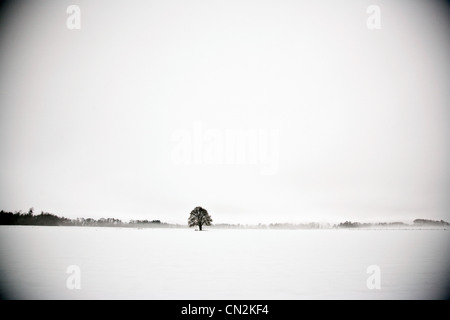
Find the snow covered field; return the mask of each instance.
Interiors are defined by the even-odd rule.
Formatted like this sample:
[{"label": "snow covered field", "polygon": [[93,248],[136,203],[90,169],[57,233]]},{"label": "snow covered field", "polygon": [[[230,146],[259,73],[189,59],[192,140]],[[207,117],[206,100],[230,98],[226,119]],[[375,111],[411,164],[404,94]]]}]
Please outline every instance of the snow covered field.
[{"label": "snow covered field", "polygon": [[[35,299],[426,299],[445,298],[450,282],[450,230],[211,230],[204,232],[195,232],[191,229],[146,229],[67,227],[0,226],[0,287],[4,298]],[[369,265],[377,265],[380,269],[381,289],[369,290],[366,283],[371,274],[366,272]],[[80,289],[68,290],[66,282],[73,275],[66,272],[69,265],[80,266]]]}]

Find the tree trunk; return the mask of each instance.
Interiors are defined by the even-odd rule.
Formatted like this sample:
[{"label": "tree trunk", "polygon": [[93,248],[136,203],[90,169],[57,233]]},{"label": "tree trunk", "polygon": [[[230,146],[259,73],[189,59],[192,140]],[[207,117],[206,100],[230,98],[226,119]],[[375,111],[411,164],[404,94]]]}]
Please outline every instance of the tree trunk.
[{"label": "tree trunk", "polygon": [[199,230],[202,231],[202,226],[203,225],[199,224]]}]

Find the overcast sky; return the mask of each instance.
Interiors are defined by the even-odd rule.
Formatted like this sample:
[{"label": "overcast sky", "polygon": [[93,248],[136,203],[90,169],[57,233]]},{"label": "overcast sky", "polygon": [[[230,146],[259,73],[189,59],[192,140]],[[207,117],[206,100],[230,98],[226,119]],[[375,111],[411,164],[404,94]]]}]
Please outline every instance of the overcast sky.
[{"label": "overcast sky", "polygon": [[[0,209],[12,211],[33,208],[68,217],[112,217],[124,219],[158,219],[169,222],[186,223],[190,211],[196,206],[206,207],[215,222],[239,223],[325,221],[411,221],[416,218],[450,219],[450,83],[448,6],[432,1],[251,1],[247,0],[231,1],[34,1],[21,1],[2,12],[0,37]],[[81,30],[68,30],[66,8],[75,3],[81,10]],[[369,5],[378,5],[381,11],[381,29],[369,30],[366,23],[371,14],[366,12]]]}]

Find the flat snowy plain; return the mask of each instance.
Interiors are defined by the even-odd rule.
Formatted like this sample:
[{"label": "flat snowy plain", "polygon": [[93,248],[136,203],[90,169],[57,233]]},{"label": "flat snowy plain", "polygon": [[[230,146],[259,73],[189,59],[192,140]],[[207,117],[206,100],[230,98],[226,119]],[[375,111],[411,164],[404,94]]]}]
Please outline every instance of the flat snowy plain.
[{"label": "flat snowy plain", "polygon": [[[447,298],[450,281],[450,230],[256,230],[210,229],[205,232],[196,232],[192,229],[156,229],[69,227],[0,226],[0,287],[3,298],[16,299],[379,299],[434,299]],[[366,283],[371,274],[366,272],[369,265],[377,265],[380,269],[381,288],[369,290]],[[80,289],[67,289],[67,279],[72,276],[66,272],[70,264],[80,267]]]}]

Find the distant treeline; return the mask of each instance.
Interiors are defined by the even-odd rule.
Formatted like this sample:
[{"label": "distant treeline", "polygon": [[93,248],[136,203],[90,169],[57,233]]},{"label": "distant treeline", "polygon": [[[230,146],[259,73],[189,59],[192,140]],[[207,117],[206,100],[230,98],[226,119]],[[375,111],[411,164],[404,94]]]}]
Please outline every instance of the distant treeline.
[{"label": "distant treeline", "polygon": [[396,222],[364,223],[347,221],[339,224],[321,223],[315,223],[315,222],[303,224],[282,223],[260,224],[256,225],[238,224],[217,224],[212,227],[217,228],[259,229],[325,229],[348,228],[397,228],[420,227],[441,227],[450,226],[448,222],[442,221],[437,221],[422,219],[415,219],[412,225],[401,222]]},{"label": "distant treeline", "polygon": [[386,223],[385,222],[381,223],[363,223],[347,221],[346,222],[338,224],[336,228],[363,228],[384,227],[405,227],[410,226],[407,224],[402,222],[398,222]]},{"label": "distant treeline", "polygon": [[21,211],[12,213],[13,212],[6,212],[2,210],[0,213],[0,225],[39,225],[54,226],[69,225],[71,224],[71,220],[63,217],[59,217],[53,214],[42,212],[38,215],[34,215],[34,211],[32,207],[27,213],[22,213]]},{"label": "distant treeline", "polygon": [[419,226],[450,226],[450,223],[447,222],[442,220],[438,221],[422,219],[418,219],[414,220],[414,225]]},{"label": "distant treeline", "polygon": [[97,220],[92,218],[84,218],[70,219],[45,212],[35,215],[32,207],[27,213],[23,213],[20,211],[12,213],[13,212],[6,212],[2,210],[0,213],[0,225],[30,225],[53,226],[94,226],[117,227],[169,227],[167,226],[178,227],[178,225],[170,225],[166,223],[163,223],[159,220],[131,220],[127,223],[115,218],[101,218]]},{"label": "distant treeline", "polygon": [[[363,223],[346,221],[337,225],[338,228],[363,228],[386,227],[409,227],[412,226],[402,222],[382,223]],[[450,224],[442,220],[438,221],[422,219],[417,219],[413,221],[413,227],[425,227],[430,226],[437,227],[450,226]]]},{"label": "distant treeline", "polygon": [[[131,220],[128,222],[124,222],[119,219],[111,218],[101,218],[97,220],[92,218],[84,218],[70,219],[45,212],[35,215],[33,207],[27,212],[22,214],[22,211],[10,212],[0,211],[0,225],[28,225],[51,226],[86,226],[109,227],[128,227],[147,228],[151,227],[158,228],[187,228],[187,225],[171,224],[162,222],[159,220]],[[216,224],[211,226],[211,228],[250,229],[323,229],[346,228],[396,228],[419,227],[449,227],[450,223],[442,220],[438,221],[422,219],[415,219],[411,225],[401,222],[364,223],[347,221],[339,224],[319,223],[294,224],[290,223],[278,223],[251,225],[245,224]]]},{"label": "distant treeline", "polygon": [[211,227],[221,229],[329,229],[333,227],[333,225],[326,223],[317,223],[313,222],[311,223],[298,224],[288,223],[278,223],[262,224],[260,223],[256,225],[242,224],[227,224],[223,223],[219,224],[215,224]]}]

